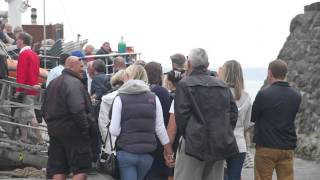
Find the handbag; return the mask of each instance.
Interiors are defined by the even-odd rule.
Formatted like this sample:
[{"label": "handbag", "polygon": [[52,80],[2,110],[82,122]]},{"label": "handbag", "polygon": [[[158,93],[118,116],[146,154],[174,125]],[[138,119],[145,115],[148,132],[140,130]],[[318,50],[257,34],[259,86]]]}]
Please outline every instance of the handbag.
[{"label": "handbag", "polygon": [[[120,176],[119,169],[116,157],[116,150],[112,143],[111,135],[109,129],[110,122],[107,127],[107,132],[104,145],[103,146],[100,156],[97,162],[97,171],[104,174],[107,174],[113,177],[114,178],[119,178]],[[111,148],[111,150],[109,153],[106,149],[106,147],[108,144]]]}]

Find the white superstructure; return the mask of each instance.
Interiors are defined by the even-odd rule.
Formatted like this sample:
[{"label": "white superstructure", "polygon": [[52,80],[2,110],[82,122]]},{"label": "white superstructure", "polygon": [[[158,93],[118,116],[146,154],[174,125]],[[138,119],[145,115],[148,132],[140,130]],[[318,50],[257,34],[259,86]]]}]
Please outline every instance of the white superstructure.
[{"label": "white superstructure", "polygon": [[8,21],[13,27],[20,26],[21,26],[22,22],[22,13],[26,11],[29,6],[28,4],[28,0],[27,1],[17,0],[6,0],[4,1],[8,3]]}]

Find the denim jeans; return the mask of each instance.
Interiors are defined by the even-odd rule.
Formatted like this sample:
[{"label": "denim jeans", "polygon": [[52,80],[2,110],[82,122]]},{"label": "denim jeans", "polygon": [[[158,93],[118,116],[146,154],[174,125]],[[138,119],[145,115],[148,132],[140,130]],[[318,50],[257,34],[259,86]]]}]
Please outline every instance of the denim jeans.
[{"label": "denim jeans", "polygon": [[240,153],[236,155],[228,158],[226,159],[227,165],[227,173],[225,175],[224,180],[240,180],[241,178],[241,173],[243,165],[246,155],[246,153]]},{"label": "denim jeans", "polygon": [[153,157],[149,154],[136,154],[130,153],[122,150],[117,152],[117,158],[119,166],[121,180],[143,180],[146,175],[150,169],[152,165],[153,161]]}]

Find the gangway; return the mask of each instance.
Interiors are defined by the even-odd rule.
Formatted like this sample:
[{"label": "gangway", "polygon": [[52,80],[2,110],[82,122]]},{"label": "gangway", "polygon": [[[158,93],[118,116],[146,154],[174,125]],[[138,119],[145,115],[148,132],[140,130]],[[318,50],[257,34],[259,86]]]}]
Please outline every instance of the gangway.
[{"label": "gangway", "polygon": [[[46,166],[47,158],[47,145],[49,140],[47,132],[47,128],[45,124],[40,124],[37,128],[30,125],[20,124],[20,120],[13,116],[15,109],[22,108],[30,106],[23,103],[17,102],[14,99],[14,92],[15,88],[34,89],[32,86],[25,85],[16,83],[14,78],[8,78],[4,79],[0,79],[0,158],[9,160],[13,161],[18,164],[26,164],[42,168]],[[29,135],[34,131],[40,131],[43,139],[46,143],[44,144],[39,144],[25,143],[20,141],[18,137],[18,132],[19,128],[28,128],[28,139],[30,138]],[[35,111],[40,111],[41,107],[41,103],[44,95],[44,90],[40,89],[34,105],[33,104]]]}]

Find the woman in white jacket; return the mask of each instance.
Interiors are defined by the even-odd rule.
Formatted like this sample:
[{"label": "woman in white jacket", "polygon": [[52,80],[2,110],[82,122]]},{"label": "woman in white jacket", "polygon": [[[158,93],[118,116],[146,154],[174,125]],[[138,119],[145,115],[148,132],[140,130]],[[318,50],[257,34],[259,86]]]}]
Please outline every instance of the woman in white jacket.
[{"label": "woman in white jacket", "polygon": [[237,155],[230,157],[226,159],[227,165],[227,172],[225,176],[225,180],[241,180],[241,172],[242,168],[246,155],[247,150],[245,138],[245,131],[250,127],[251,113],[252,105],[250,97],[247,92],[244,91],[244,83],[242,70],[241,66],[236,60],[231,60],[224,63],[223,67],[219,71],[219,78],[225,81],[230,88],[232,92],[238,108],[238,118],[236,126],[234,130],[234,134],[236,139],[239,151]]},{"label": "woman in white jacket", "polygon": [[[111,77],[111,84],[114,89],[116,89],[116,90],[110,93],[103,96],[101,100],[102,101],[100,107],[99,117],[98,119],[100,134],[101,132],[102,141],[105,142],[107,134],[108,129],[107,128],[110,122],[109,115],[110,108],[114,99],[118,94],[118,89],[124,82],[123,77],[124,79],[124,70],[121,70],[119,71]],[[107,150],[109,148],[111,148],[106,146]]]}]

